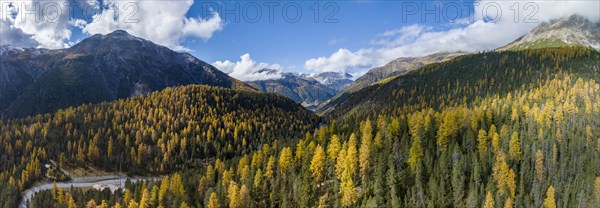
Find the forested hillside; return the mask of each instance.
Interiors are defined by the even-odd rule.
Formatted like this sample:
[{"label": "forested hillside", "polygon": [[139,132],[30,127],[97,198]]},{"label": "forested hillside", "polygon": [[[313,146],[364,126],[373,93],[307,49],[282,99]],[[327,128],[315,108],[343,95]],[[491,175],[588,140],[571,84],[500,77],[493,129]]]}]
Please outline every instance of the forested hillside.
[{"label": "forested hillside", "polygon": [[34,200],[58,206],[104,204],[119,207],[151,206],[156,207],[427,207],[600,207],[600,148],[600,91],[599,52],[583,48],[561,48],[514,52],[489,52],[465,56],[452,61],[431,65],[383,84],[367,88],[363,97],[339,108],[331,117],[340,119],[313,131],[309,131],[295,144],[287,145],[279,140],[266,141],[260,149],[228,159],[218,159],[205,166],[190,169],[155,182],[131,184],[125,193],[109,194],[95,191],[65,190],[47,191]]},{"label": "forested hillside", "polygon": [[450,61],[428,65],[420,69],[384,82],[379,83],[352,94],[345,100],[334,107],[327,117],[344,121],[351,121],[379,115],[395,115],[406,112],[410,112],[429,107],[436,109],[441,109],[461,105],[471,106],[484,98],[495,96],[502,96],[516,90],[531,90],[558,74],[571,74],[575,79],[580,78],[597,80],[600,75],[600,54],[596,50],[579,47],[567,47],[565,48],[551,48],[525,51],[487,52],[462,56]]},{"label": "forested hillside", "polygon": [[391,79],[398,76],[420,68],[426,65],[450,60],[467,53],[461,52],[440,52],[420,57],[401,57],[390,62],[383,66],[377,67],[370,70],[367,73],[360,77],[347,88],[319,106],[318,111],[321,114],[328,114],[332,109],[332,107],[341,102],[345,102],[346,97],[362,89],[385,79]]},{"label": "forested hillside", "polygon": [[114,102],[80,106],[58,111],[57,113],[0,122],[0,178],[1,200],[3,207],[14,207],[20,192],[43,178],[47,171],[43,166],[51,160],[57,161],[59,167],[73,167],[91,166],[110,171],[120,170],[133,174],[148,175],[168,173],[187,168],[201,166],[209,159],[215,158],[226,159],[245,154],[277,139],[298,138],[302,132],[312,129],[318,124],[319,118],[289,99],[273,94],[245,91],[237,91],[225,88],[194,85],[171,88],[145,96],[120,100]]}]

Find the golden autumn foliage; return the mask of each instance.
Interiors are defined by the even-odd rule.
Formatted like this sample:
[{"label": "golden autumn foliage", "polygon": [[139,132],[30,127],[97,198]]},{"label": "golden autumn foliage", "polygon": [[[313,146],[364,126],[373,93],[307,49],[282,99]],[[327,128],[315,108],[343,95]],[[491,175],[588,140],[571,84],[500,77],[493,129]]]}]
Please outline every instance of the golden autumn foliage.
[{"label": "golden autumn foliage", "polygon": [[544,208],[556,208],[555,195],[554,191],[555,191],[553,187],[551,186],[549,186],[547,191],[546,193],[546,197],[544,200],[543,204]]}]

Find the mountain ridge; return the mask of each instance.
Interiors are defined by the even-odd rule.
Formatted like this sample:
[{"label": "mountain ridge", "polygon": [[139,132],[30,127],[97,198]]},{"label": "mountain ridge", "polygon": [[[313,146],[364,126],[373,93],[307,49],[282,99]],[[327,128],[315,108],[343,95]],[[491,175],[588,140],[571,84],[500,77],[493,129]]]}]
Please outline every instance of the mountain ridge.
[{"label": "mountain ridge", "polygon": [[315,110],[318,105],[327,100],[346,87],[352,82],[352,76],[348,74],[343,74],[335,72],[328,72],[312,75],[287,72],[282,72],[270,69],[264,69],[259,71],[259,73],[269,73],[267,74],[279,73],[281,77],[272,79],[249,81],[248,84],[264,92],[273,92],[287,97],[301,104],[310,110]]},{"label": "mountain ridge", "polygon": [[117,30],[106,35],[97,34],[85,39],[69,48],[55,50],[41,49],[5,49],[0,57],[2,69],[0,80],[3,84],[0,90],[0,112],[3,118],[20,117],[53,112],[59,109],[86,103],[94,103],[139,95],[163,89],[167,87],[191,84],[204,84],[238,89],[255,90],[248,85],[227,75],[211,65],[198,59],[187,53],[179,53],[149,41],[133,36],[122,30]]},{"label": "mountain ridge", "polygon": [[526,34],[518,38],[512,42],[504,46],[497,49],[498,50],[513,50],[534,49],[548,47],[559,47],[576,45],[594,48],[595,50],[600,50],[600,21],[594,22],[582,16],[576,15],[572,15],[565,18],[552,20],[548,22],[543,22]]},{"label": "mountain ridge", "polygon": [[379,67],[375,67],[359,78],[347,88],[343,90],[317,107],[317,111],[322,114],[329,112],[338,103],[344,100],[347,95],[351,94],[385,79],[401,75],[417,69],[428,64],[450,60],[466,53],[458,51],[459,52],[439,52],[420,57],[401,57],[391,61],[384,65]]}]

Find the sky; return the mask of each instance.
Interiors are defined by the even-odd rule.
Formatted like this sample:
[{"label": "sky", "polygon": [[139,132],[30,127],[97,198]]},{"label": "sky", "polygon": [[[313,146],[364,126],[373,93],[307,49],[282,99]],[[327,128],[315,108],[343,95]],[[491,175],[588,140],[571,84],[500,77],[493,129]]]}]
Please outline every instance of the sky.
[{"label": "sky", "polygon": [[523,35],[542,22],[577,14],[594,21],[600,21],[600,1],[588,0],[512,1],[508,0],[494,1],[487,0],[467,1],[450,0],[438,1],[369,1],[365,0],[345,1],[225,1],[161,0],[0,0],[0,44],[9,44],[16,47],[63,48],[71,46],[83,39],[96,33],[105,34],[120,29],[177,51],[188,52],[236,78],[246,81],[280,77],[278,73],[262,74],[257,71],[264,68],[297,73],[345,72],[358,76],[373,68],[400,57],[421,56],[442,51],[460,51],[472,52],[490,50],[502,46]]}]

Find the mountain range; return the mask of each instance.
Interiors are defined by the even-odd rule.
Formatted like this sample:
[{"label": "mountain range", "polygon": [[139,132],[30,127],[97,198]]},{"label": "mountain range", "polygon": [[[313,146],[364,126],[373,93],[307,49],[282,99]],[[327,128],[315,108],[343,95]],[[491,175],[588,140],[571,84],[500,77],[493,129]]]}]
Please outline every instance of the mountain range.
[{"label": "mountain range", "polygon": [[330,99],[320,105],[317,109],[323,113],[345,99],[347,95],[353,93],[387,78],[398,76],[432,63],[436,63],[450,60],[466,53],[462,52],[440,52],[420,57],[402,57],[394,60],[382,66],[371,69],[367,73],[360,77],[347,88],[341,91]]},{"label": "mountain range", "polygon": [[[0,121],[0,207],[17,207],[16,202],[23,198],[20,207],[195,207],[600,207],[600,160],[600,52],[597,47],[597,24],[575,15],[564,19],[542,24],[524,36],[496,50],[465,54],[461,52],[439,53],[417,58],[401,58],[372,70],[351,85],[351,75],[336,73],[306,75],[263,69],[258,74],[278,73],[283,78],[242,83],[186,53],[178,53],[120,31],[105,35],[95,35],[70,48],[61,50],[0,48],[2,82],[1,101],[6,102],[5,116],[18,117],[72,105],[81,105],[58,110],[53,114]],[[126,179],[125,188],[114,192],[89,187],[88,179],[117,178],[105,172],[93,173],[96,177],[73,177],[73,183],[85,182],[85,188],[57,188],[57,179],[69,178],[69,174],[82,169],[92,169],[153,177],[147,181]],[[329,96],[335,96],[323,104],[318,116],[297,103],[313,108]],[[27,190],[37,192],[28,197],[22,197]],[[317,94],[323,88],[328,93]]]},{"label": "mountain range", "polygon": [[[62,108],[88,103],[94,103],[141,95],[168,87],[192,84],[201,84],[251,90],[257,89],[266,92],[273,92],[288,97],[307,108],[324,115],[331,111],[346,100],[348,96],[370,86],[387,81],[429,64],[447,61],[466,54],[462,52],[440,52],[420,57],[401,57],[382,66],[371,69],[361,77],[355,78],[346,73],[328,72],[310,75],[306,74],[288,73],[264,68],[260,73],[268,72],[282,74],[280,79],[258,80],[244,83],[233,78],[188,53],[179,53],[146,40],[133,36],[121,29],[106,35],[94,35],[69,48],[56,50],[27,48],[23,49],[0,45],[0,116],[7,118],[21,117],[52,112]],[[600,49],[600,23],[594,23],[581,16],[575,15],[569,17],[541,24],[530,32],[498,50],[517,50],[574,45],[590,47],[596,49]]]},{"label": "mountain range", "polygon": [[347,88],[352,82],[352,75],[345,73],[327,72],[313,75],[293,73],[285,73],[270,69],[264,69],[258,72],[261,73],[280,73],[281,77],[277,79],[260,80],[247,82],[251,86],[264,92],[273,92],[287,97],[301,104],[309,110],[314,110],[323,102],[331,98],[342,90]]},{"label": "mountain range", "polygon": [[[386,85],[388,81],[397,80],[403,80],[403,75],[427,65],[449,61],[466,54],[463,52],[441,52],[418,58],[399,58],[381,67],[374,68],[366,74],[359,78],[347,89],[334,96],[329,100],[324,102],[317,108],[317,112],[322,115],[327,115],[334,111],[336,115],[340,115],[340,110],[335,110],[343,105],[345,110],[348,110],[348,103],[354,103],[351,105],[356,105],[352,100],[364,102],[371,102],[366,97],[372,93],[373,89],[379,88]],[[578,15],[573,15],[568,17],[547,22],[542,23],[527,34],[502,47],[498,48],[497,51],[518,50],[526,50],[547,48],[570,47],[588,47],[596,50],[600,50],[600,22],[592,22],[586,18]],[[397,86],[391,88],[397,88]]]},{"label": "mountain range", "polygon": [[179,53],[149,41],[133,36],[122,30],[118,30],[106,35],[94,35],[69,48],[56,50],[38,49],[20,49],[3,46],[0,52],[1,83],[0,94],[0,112],[3,118],[21,117],[39,114],[50,113],[63,108],[88,103],[96,103],[145,94],[172,86],[178,86],[192,84],[203,84],[238,89],[255,90],[248,85],[231,77],[212,66],[196,58],[188,53]]},{"label": "mountain range", "polygon": [[431,63],[436,63],[450,60],[466,53],[462,52],[441,52],[419,57],[402,57],[394,60],[382,66],[371,69],[365,74],[355,79],[351,74],[340,72],[325,72],[317,74],[308,74],[286,73],[271,69],[263,69],[256,73],[275,74],[279,74],[282,76],[276,79],[259,80],[246,82],[250,85],[264,92],[273,92],[287,97],[301,104],[310,110],[317,111],[320,109],[327,109],[332,105],[341,101],[349,94],[388,78],[401,75]]}]

